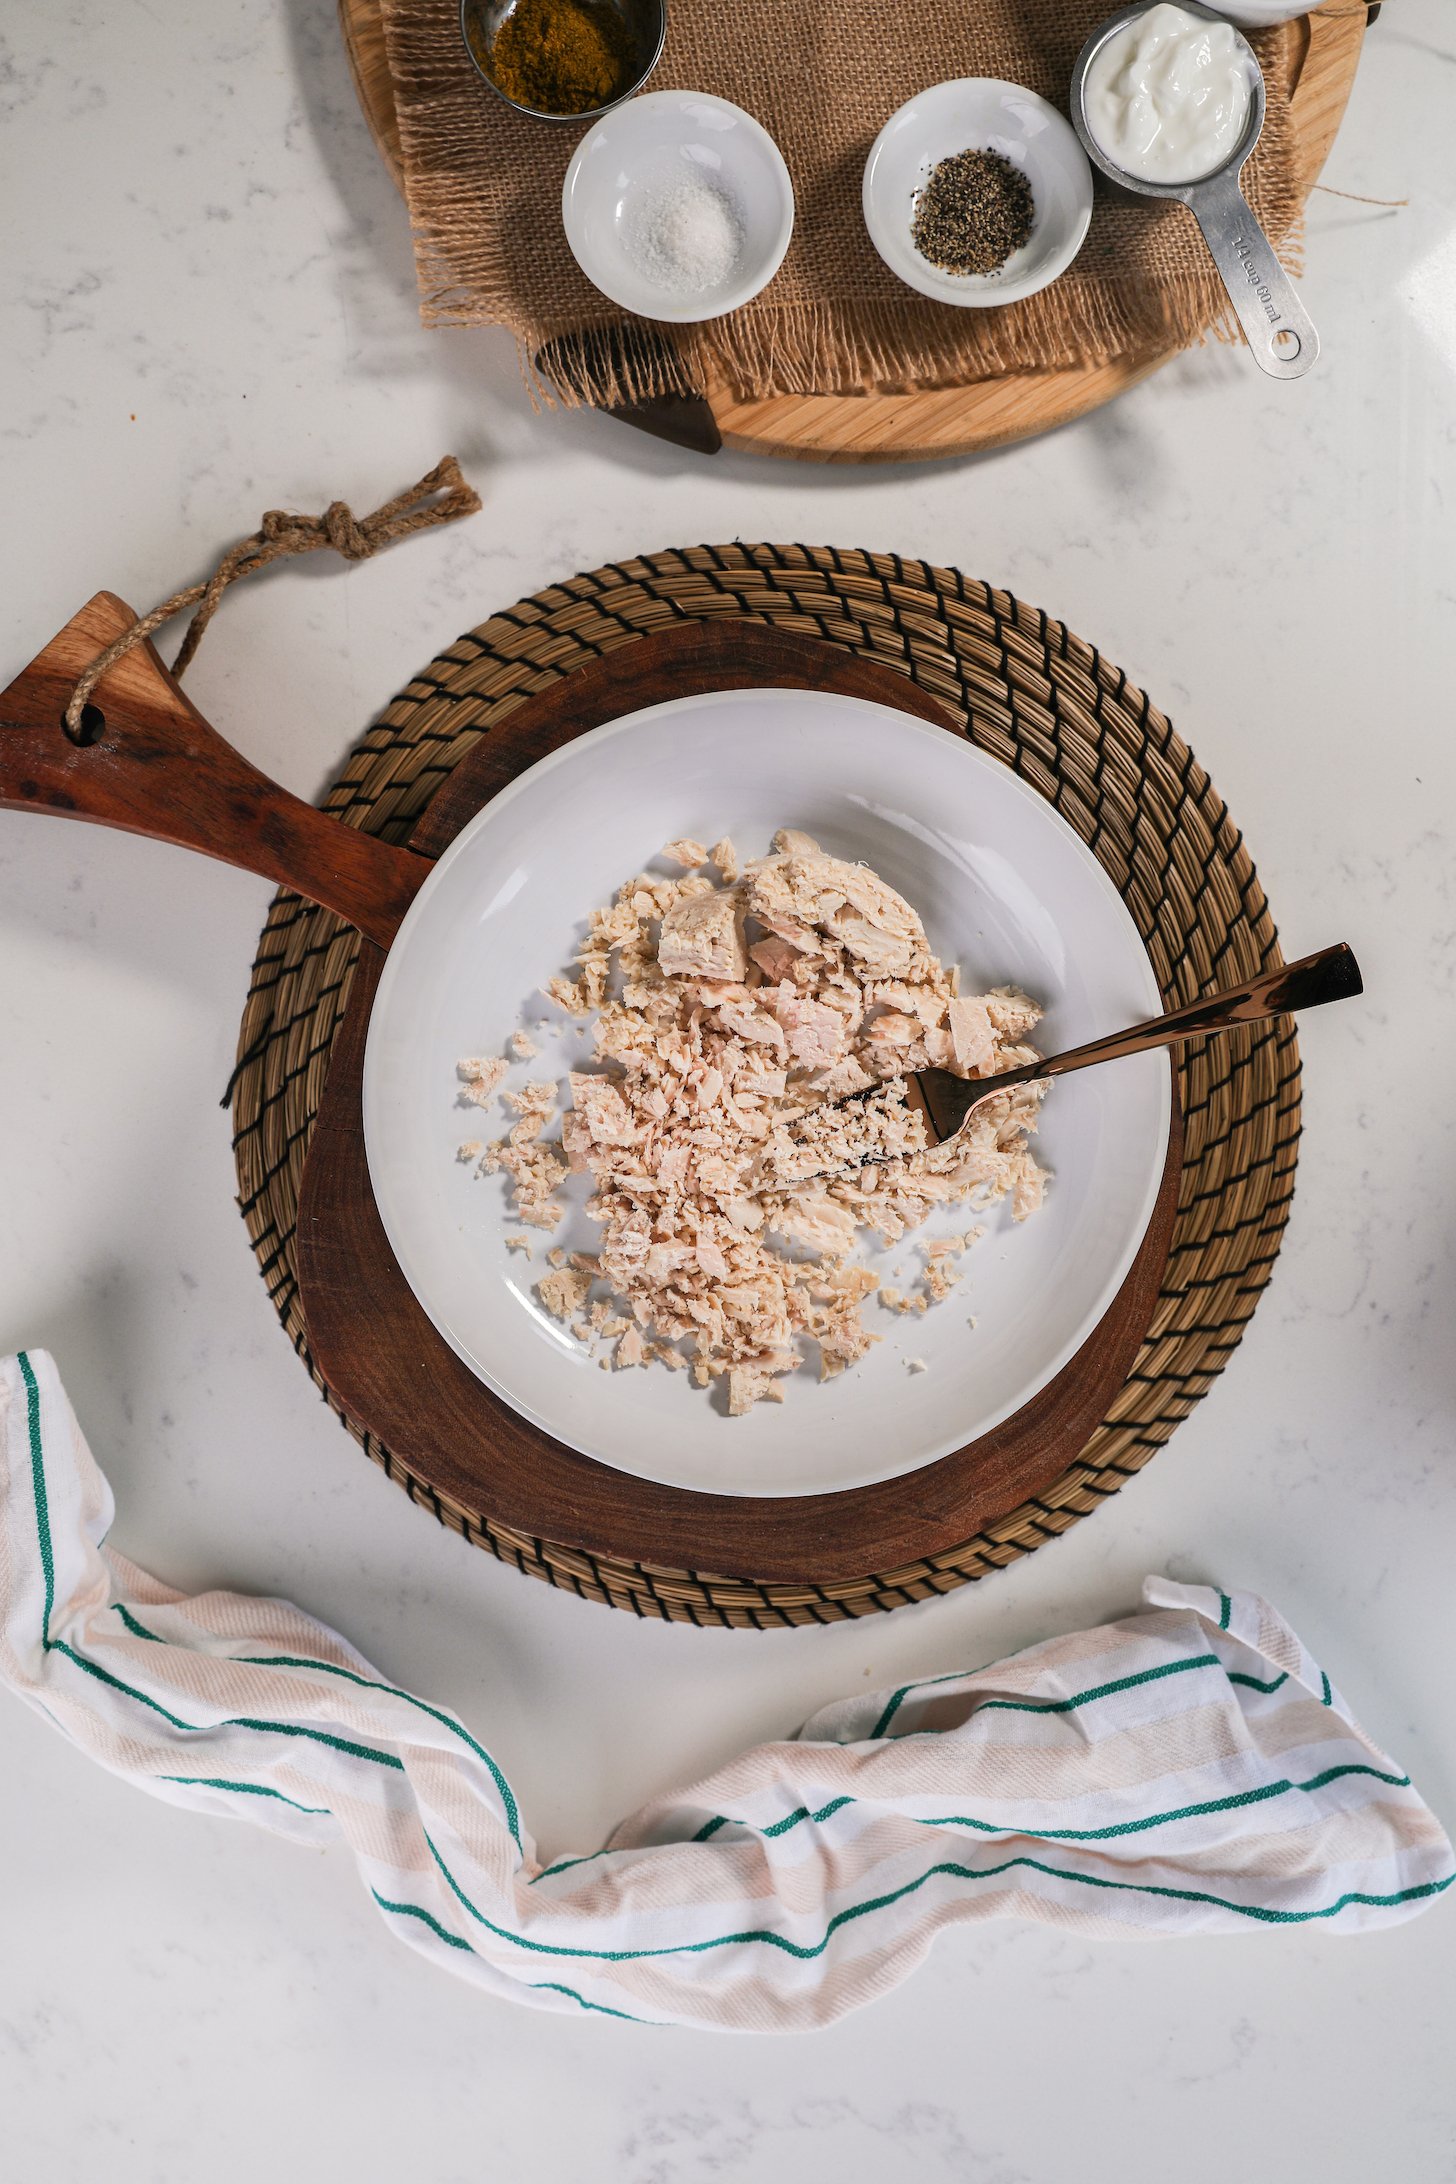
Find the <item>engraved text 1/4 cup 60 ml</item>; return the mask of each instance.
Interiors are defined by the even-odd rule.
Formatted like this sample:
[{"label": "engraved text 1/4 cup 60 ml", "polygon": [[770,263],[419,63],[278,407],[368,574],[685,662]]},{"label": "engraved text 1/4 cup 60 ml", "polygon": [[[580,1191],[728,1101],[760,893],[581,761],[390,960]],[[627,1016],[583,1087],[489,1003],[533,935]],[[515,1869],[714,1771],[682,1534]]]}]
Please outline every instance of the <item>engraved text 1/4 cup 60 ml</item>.
[{"label": "engraved text 1/4 cup 60 ml", "polygon": [[1102,22],[1085,44],[1073,70],[1070,97],[1071,120],[1090,159],[1109,179],[1135,195],[1178,200],[1194,214],[1256,361],[1265,373],[1284,380],[1302,377],[1319,357],[1319,336],[1240,187],[1240,174],[1260,136],[1265,114],[1265,86],[1254,51],[1226,19],[1195,0],[1140,0]]}]

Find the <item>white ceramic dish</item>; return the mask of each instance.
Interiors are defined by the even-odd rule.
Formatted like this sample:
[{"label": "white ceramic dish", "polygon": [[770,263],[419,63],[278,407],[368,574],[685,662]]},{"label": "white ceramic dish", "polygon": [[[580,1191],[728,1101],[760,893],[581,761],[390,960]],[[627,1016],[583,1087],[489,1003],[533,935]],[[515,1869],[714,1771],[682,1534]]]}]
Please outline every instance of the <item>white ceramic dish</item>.
[{"label": "white ceramic dish", "polygon": [[[723,99],[690,91],[659,91],[640,96],[605,116],[577,146],[563,183],[563,221],[568,245],[586,277],[609,299],[635,315],[672,323],[694,323],[716,318],[743,305],[765,287],[782,264],[794,226],[794,195],[788,171],[776,143],[752,116]],[[693,172],[715,183],[731,200],[744,232],[743,248],[731,275],[714,287],[684,298],[646,278],[629,253],[626,237],[640,195]]]},{"label": "white ceramic dish", "polygon": [[[1079,252],[1090,224],[1093,196],[1092,169],[1068,121],[1030,89],[994,79],[968,78],[943,82],[912,98],[892,115],[873,145],[864,172],[862,200],[865,223],[878,254],[901,280],[928,297],[963,307],[990,307],[1031,296],[1061,275]],[[970,148],[996,151],[1028,175],[1034,198],[1034,222],[1029,241],[993,275],[950,275],[931,265],[911,240],[915,198],[939,161]]]},{"label": "white ceramic dish", "polygon": [[[571,1217],[556,1238],[539,1234],[533,1263],[505,1248],[513,1220],[503,1177],[480,1179],[454,1157],[461,1140],[502,1135],[510,1114],[459,1107],[454,1062],[465,1053],[500,1051],[513,1028],[550,1019],[539,1059],[513,1065],[508,1085],[555,1073],[589,1052],[589,1036],[538,995],[544,980],[569,965],[590,908],[603,903],[670,838],[730,834],[744,855],[764,852],[779,825],[804,827],[836,854],[865,859],[923,913],[933,946],[975,981],[1013,980],[1044,1003],[1047,1050],[1159,1012],[1159,993],[1138,934],[1107,875],[1049,804],[1007,769],[944,730],[867,702],[810,692],[751,691],[686,698],[624,717],[538,763],[486,806],[444,853],[391,947],[370,1023],[362,1097],[369,1172],[390,1245],[433,1324],[488,1387],[559,1440],[627,1472],[696,1490],[765,1495],[835,1491],[908,1472],[971,1440],[1020,1408],[1078,1349],[1117,1294],[1151,1218],[1165,1156],[1171,1102],[1167,1058],[1142,1055],[1067,1079],[1049,1094],[1038,1144],[1055,1177],[1042,1211],[1020,1229],[994,1211],[951,1300],[911,1320],[868,1307],[865,1322],[885,1339],[849,1373],[821,1385],[808,1367],[788,1383],[785,1403],[729,1420],[718,1398],[659,1368],[606,1374],[532,1294],[553,1241],[588,1249],[597,1232],[584,1213],[587,1178],[570,1180]],[[920,1258],[908,1243],[871,1261],[913,1279]],[[925,1232],[966,1227],[960,1210]]]}]

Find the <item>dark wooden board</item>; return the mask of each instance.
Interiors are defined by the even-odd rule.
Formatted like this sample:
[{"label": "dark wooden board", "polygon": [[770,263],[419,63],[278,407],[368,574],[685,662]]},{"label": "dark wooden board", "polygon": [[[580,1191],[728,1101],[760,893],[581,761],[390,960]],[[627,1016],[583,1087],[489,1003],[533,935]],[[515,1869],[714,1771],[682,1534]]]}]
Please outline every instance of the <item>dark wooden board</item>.
[{"label": "dark wooden board", "polygon": [[[297,1254],[302,1306],[314,1360],[345,1410],[442,1495],[517,1531],[599,1554],[703,1574],[786,1583],[844,1581],[944,1552],[1048,1486],[1073,1462],[1116,1397],[1148,1328],[1166,1269],[1181,1172],[1182,1127],[1174,1072],[1173,1126],[1158,1204],[1130,1275],[1105,1318],[1080,1352],[1034,1400],[990,1435],[908,1476],[843,1493],[776,1499],[697,1494],[637,1479],[574,1452],[523,1420],[477,1381],[427,1319],[390,1252],[370,1186],[362,1131],[361,1086],[368,1020],[385,952],[364,940],[307,1159],[300,1195]],[[893,668],[747,621],[695,622],[629,642],[521,704],[452,772],[414,831],[410,849],[434,857],[499,788],[540,757],[626,711],[699,691],[756,686],[814,688],[877,701],[962,733],[945,711]]]}]

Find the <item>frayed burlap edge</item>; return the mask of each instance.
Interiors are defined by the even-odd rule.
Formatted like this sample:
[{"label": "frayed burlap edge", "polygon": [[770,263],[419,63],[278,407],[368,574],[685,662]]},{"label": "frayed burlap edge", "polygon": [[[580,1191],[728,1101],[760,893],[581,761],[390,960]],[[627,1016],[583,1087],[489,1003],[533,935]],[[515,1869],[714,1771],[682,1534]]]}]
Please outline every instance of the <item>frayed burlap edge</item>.
[{"label": "frayed burlap edge", "polygon": [[[512,325],[531,398],[541,407],[615,407],[722,387],[744,402],[780,395],[904,394],[965,385],[969,379],[1080,367],[1153,347],[1184,348],[1207,341],[1238,344],[1245,339],[1222,285],[1214,277],[1198,293],[1192,333],[1183,310],[1161,310],[1154,295],[1133,308],[1096,290],[1079,316],[1070,315],[1065,298],[1053,311],[964,351],[937,332],[906,354],[906,314],[896,307],[884,326],[875,313],[849,315],[816,305],[765,311],[750,322],[728,319],[693,328],[605,319],[598,326]],[[1277,253],[1292,272],[1302,255],[1294,235]],[[457,324],[442,312],[437,322]]]},{"label": "frayed burlap edge", "polygon": [[[972,351],[947,344],[940,321],[927,328],[925,346],[905,356],[906,312],[898,305],[884,316],[807,306],[765,310],[750,321],[731,319],[684,327],[603,316],[597,324],[501,321],[516,337],[526,384],[538,407],[615,407],[725,387],[745,402],[780,395],[903,393],[964,385],[968,378],[1073,368],[1154,347],[1241,343],[1245,339],[1222,284],[1212,273],[1197,293],[1195,331],[1188,332],[1183,297],[1174,311],[1153,293],[1133,304],[1090,286],[1083,306],[1065,297],[1039,315],[1031,308],[998,340],[978,339]],[[429,317],[440,325],[480,324],[478,310],[442,295],[430,300]],[[1292,275],[1303,271],[1303,223],[1300,217],[1279,244],[1277,255]]]}]

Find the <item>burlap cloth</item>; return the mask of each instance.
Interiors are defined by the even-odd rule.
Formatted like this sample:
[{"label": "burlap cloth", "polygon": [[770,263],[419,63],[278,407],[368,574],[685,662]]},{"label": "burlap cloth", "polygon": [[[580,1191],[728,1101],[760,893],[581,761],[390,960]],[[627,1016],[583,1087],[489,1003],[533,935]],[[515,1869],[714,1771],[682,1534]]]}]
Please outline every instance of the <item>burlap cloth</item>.
[{"label": "burlap cloth", "polygon": [[[991,310],[962,310],[916,296],[881,263],[863,225],[860,195],[864,160],[883,122],[910,95],[946,77],[987,74],[1032,86],[1064,111],[1074,56],[1113,0],[848,0],[669,0],[668,42],[651,87],[706,89],[744,106],[777,138],[794,180],[798,218],[786,262],[767,290],[737,313],[703,326],[676,328],[632,319],[600,295],[575,265],[562,232],[560,201],[565,165],[586,127],[517,116],[479,79],[462,46],[457,0],[383,0],[424,320],[436,324],[500,323],[514,330],[533,369],[562,399],[607,405],[724,383],[743,395],[845,392],[961,383],[1014,370],[1072,365],[1232,330],[1225,294],[1188,213],[1178,205],[1119,200],[1100,185],[1089,237],[1070,271],[1040,295]],[[1268,85],[1267,124],[1245,175],[1245,191],[1274,241],[1289,239],[1303,200],[1289,103],[1297,35],[1289,24],[1253,37]]]}]

